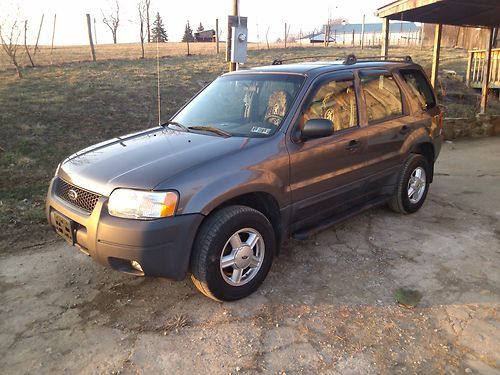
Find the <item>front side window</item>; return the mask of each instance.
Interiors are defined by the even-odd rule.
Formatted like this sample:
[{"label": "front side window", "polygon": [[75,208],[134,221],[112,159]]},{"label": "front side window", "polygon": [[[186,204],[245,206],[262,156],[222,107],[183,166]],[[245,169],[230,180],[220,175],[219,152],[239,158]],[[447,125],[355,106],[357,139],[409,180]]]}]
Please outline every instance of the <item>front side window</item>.
[{"label": "front side window", "polygon": [[356,97],[353,80],[337,81],[332,80],[322,84],[315,93],[313,99],[306,107],[300,125],[303,126],[307,120],[321,118],[331,120],[333,124],[333,130],[338,131],[349,128],[358,126],[358,117]]},{"label": "front side window", "polygon": [[292,104],[304,80],[303,76],[282,74],[243,74],[241,75],[232,75],[219,78],[213,82],[176,115],[172,120],[181,124],[188,128],[195,127],[198,131],[203,127],[220,129],[235,136],[254,137],[266,137],[272,135],[282,123]]},{"label": "front side window", "polygon": [[378,74],[376,75],[364,75],[361,77],[362,87],[366,103],[366,109],[368,117],[368,124],[385,120],[402,115],[403,113],[401,94],[399,87],[391,75]]},{"label": "front side window", "polygon": [[401,73],[404,79],[419,102],[423,110],[424,109],[428,109],[436,107],[436,101],[434,96],[433,91],[428,81],[422,72],[417,70],[402,70]]}]

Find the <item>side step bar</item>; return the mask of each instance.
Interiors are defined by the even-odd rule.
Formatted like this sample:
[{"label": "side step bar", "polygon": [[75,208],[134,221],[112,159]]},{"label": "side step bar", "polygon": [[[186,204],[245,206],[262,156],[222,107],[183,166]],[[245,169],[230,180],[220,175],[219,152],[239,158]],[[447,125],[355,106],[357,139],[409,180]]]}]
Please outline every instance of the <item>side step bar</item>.
[{"label": "side step bar", "polygon": [[386,197],[380,197],[371,201],[370,201],[363,205],[356,206],[349,210],[341,214],[332,216],[319,222],[316,226],[303,228],[297,231],[292,234],[292,238],[298,240],[305,240],[318,233],[332,226],[357,215],[363,212],[376,207],[382,206],[390,200],[390,197],[384,196]]}]

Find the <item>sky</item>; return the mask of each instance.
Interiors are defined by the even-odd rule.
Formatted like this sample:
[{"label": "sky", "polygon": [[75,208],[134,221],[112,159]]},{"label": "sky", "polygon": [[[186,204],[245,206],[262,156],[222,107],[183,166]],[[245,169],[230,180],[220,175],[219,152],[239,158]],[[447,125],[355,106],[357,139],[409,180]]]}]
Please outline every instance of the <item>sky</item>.
[{"label": "sky", "polygon": [[[366,14],[366,22],[381,22],[374,14],[377,9],[393,0],[355,0],[345,1],[309,0],[239,0],[240,16],[248,16],[249,42],[265,42],[265,34],[269,27],[269,40],[273,41],[284,35],[284,22],[290,25],[290,35],[299,34],[300,30],[305,33],[313,30],[326,22],[329,14],[334,18],[345,18],[350,23],[362,23],[363,14]],[[0,23],[5,31],[14,19],[28,20],[28,43],[34,43],[42,14],[45,15],[39,44],[51,44],[53,16],[57,13],[55,45],[88,44],[87,26],[85,13],[89,13],[96,19],[97,43],[112,43],[111,31],[103,24],[101,10],[107,13],[113,6],[115,0],[16,0],[0,0]],[[215,19],[219,18],[219,24],[222,30],[226,29],[227,16],[232,12],[232,0],[151,0],[151,19],[158,11],[163,20],[170,41],[180,41],[187,21],[196,29],[200,22],[204,25],[205,29],[215,28]],[[139,32],[137,6],[138,0],[118,0],[120,7],[120,24],[118,30],[118,43],[139,42]],[[222,39],[226,38],[223,32]]]}]

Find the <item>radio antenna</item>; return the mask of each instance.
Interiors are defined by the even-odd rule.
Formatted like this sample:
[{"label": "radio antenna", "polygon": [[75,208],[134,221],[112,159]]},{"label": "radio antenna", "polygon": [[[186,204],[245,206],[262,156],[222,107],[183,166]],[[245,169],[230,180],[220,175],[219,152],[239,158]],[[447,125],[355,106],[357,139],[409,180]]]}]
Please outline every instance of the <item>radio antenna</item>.
[{"label": "radio antenna", "polygon": [[161,125],[161,105],[160,84],[160,69],[159,48],[159,40],[158,42],[159,37],[157,35],[156,42],[156,52],[157,52],[156,56],[157,60],[157,97],[158,121],[158,125]]}]

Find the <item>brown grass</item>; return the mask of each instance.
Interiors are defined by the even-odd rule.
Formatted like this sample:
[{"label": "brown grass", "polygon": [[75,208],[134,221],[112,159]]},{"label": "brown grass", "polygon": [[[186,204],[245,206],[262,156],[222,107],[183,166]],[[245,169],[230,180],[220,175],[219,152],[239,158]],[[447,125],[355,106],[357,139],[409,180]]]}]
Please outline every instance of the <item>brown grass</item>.
[{"label": "brown grass", "polygon": [[[58,65],[66,63],[72,63],[88,61],[92,61],[90,49],[90,46],[74,45],[76,46],[54,46],[53,50],[48,46],[39,46],[39,49],[34,57],[35,64],[39,66]],[[99,44],[95,46],[97,61],[116,60],[122,60],[126,59],[135,60],[141,58],[141,47],[139,43],[125,43],[121,44]],[[187,43],[168,42],[158,44],[160,57],[187,56]],[[190,54],[197,55],[216,55],[216,43],[190,43]],[[156,43],[145,43],[145,59],[156,58],[157,52]],[[0,70],[8,69],[12,68],[11,63],[7,55],[0,52]],[[23,66],[29,66],[29,61],[24,48],[19,48],[18,54],[19,58],[19,63]],[[250,50],[268,49],[265,43],[253,43],[248,45]],[[317,48],[317,45],[296,43],[289,46],[296,47],[307,48],[305,47]],[[221,42],[219,45],[220,54],[225,55],[225,43]],[[269,45],[273,50],[284,46],[280,44],[273,43]],[[33,45],[30,50],[33,51]]]}]

